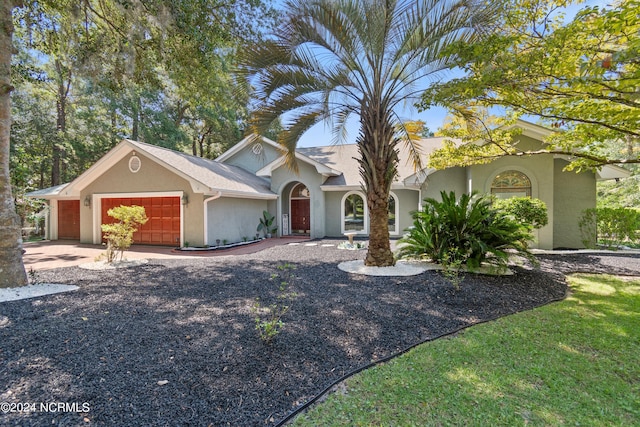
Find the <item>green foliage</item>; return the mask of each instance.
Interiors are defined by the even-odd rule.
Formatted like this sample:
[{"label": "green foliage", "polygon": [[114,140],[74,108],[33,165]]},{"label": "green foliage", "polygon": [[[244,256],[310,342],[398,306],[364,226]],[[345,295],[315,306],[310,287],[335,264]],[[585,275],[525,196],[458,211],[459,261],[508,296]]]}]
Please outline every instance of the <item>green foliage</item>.
[{"label": "green foliage", "polygon": [[[506,155],[548,152],[573,156],[570,168],[592,169],[607,163],[639,163],[640,139],[637,124],[640,120],[636,89],[640,81],[640,64],[637,59],[640,48],[640,2],[636,0],[620,0],[611,7],[588,6],[583,8],[567,23],[561,11],[565,6],[580,3],[576,1],[552,0],[517,0],[504,7],[496,18],[496,25],[484,38],[474,43],[457,43],[449,48],[459,56],[457,66],[465,72],[463,77],[435,84],[425,91],[420,107],[425,109],[438,105],[449,109],[455,117],[442,134],[460,140],[456,147],[451,146],[433,156],[433,167],[459,166],[460,162],[481,163]],[[509,137],[509,125],[523,115],[538,117],[540,122],[555,131],[545,140],[549,145],[540,150],[529,150],[518,147],[518,136]],[[501,107],[505,113],[498,123],[489,119],[486,112],[494,107]],[[631,150],[613,152],[611,147],[632,146]]]},{"label": "green foliage", "polygon": [[441,201],[431,198],[425,199],[423,209],[413,213],[413,226],[400,241],[398,257],[426,258],[438,263],[464,264],[470,269],[477,269],[483,263],[493,264],[499,268],[506,267],[510,251],[530,258],[526,243],[532,238],[527,226],[515,221],[506,214],[491,207],[490,197],[464,194],[457,200],[454,192],[448,193],[441,191]]},{"label": "green foliage", "polygon": [[451,283],[456,290],[459,290],[463,278],[461,270],[464,264],[463,260],[459,255],[458,251],[454,249],[450,249],[446,255],[442,258],[441,263],[443,268],[442,273],[445,278]]},{"label": "green foliage", "polygon": [[101,228],[107,241],[107,246],[106,257],[108,263],[112,263],[117,257],[118,251],[120,255],[120,260],[122,260],[124,251],[130,247],[133,243],[133,234],[138,230],[137,226],[144,225],[148,220],[144,207],[134,205],[132,206],[120,206],[112,208],[107,211],[108,215],[118,221],[111,224],[102,224]]},{"label": "green foliage", "polygon": [[294,274],[295,266],[287,263],[277,266],[279,273],[272,274],[270,280],[273,281],[278,281],[278,287],[279,293],[276,301],[265,308],[258,298],[252,307],[252,311],[255,315],[255,328],[258,332],[261,340],[267,344],[271,343],[274,338],[279,334],[284,326],[282,318],[291,308],[291,304],[297,295],[295,292],[290,291],[296,278]]},{"label": "green foliage", "polygon": [[599,275],[578,275],[567,278],[572,290],[564,300],[473,327],[453,336],[423,344],[401,356],[351,377],[341,387],[345,392],[330,393],[325,401],[310,408],[290,423],[293,427],[342,426],[622,426],[640,425],[640,391],[638,387],[640,343],[640,280],[636,277],[619,277]]},{"label": "green foliage", "polygon": [[533,228],[538,229],[548,224],[547,208],[545,203],[539,199],[527,197],[513,197],[505,199],[494,199],[493,203],[493,207],[513,217],[513,219]]},{"label": "green foliage", "polygon": [[471,42],[492,14],[486,2],[474,0],[456,3],[437,0],[411,1],[387,0],[307,0],[287,3],[287,11],[274,37],[246,49],[245,71],[248,82],[255,88],[256,110],[251,119],[252,131],[260,135],[281,118],[283,127],[276,140],[282,145],[288,165],[297,171],[296,149],[300,136],[316,124],[323,122],[331,127],[335,142],[346,139],[348,119],[357,117],[361,126],[357,138],[359,171],[369,209],[371,229],[366,265],[391,266],[394,261],[389,242],[387,202],[391,185],[397,174],[399,144],[409,146],[414,167],[421,169],[420,149],[400,121],[398,110],[418,94],[415,88],[439,78],[445,66],[455,63],[456,54],[444,53],[445,46],[456,41]]},{"label": "green foliage", "polygon": [[277,226],[272,226],[275,220],[275,216],[271,215],[268,211],[264,210],[263,213],[263,217],[259,219],[259,223],[257,227],[257,232],[263,231],[265,238],[269,234],[274,234],[277,230]]},{"label": "green foliage", "polygon": [[632,173],[630,177],[618,180],[597,181],[597,207],[623,207],[630,208],[640,206],[640,169],[639,165],[630,165],[626,168]]},{"label": "green foliage", "polygon": [[636,245],[640,243],[640,210],[632,208],[596,208],[584,210],[580,220],[579,225],[585,247],[591,248],[595,248],[597,244],[612,248],[620,245],[631,244]]},{"label": "green foliage", "polygon": [[[22,193],[74,180],[124,137],[212,158],[242,138],[246,126],[248,97],[244,82],[234,77],[232,72],[240,46],[257,42],[273,25],[275,16],[268,0],[241,0],[230,2],[214,0],[189,0],[170,2],[163,0],[136,1],[104,0],[28,0],[13,11],[15,53],[12,59],[12,82],[16,89],[12,94],[11,163],[9,170],[18,205],[23,204]],[[19,206],[21,213],[30,211],[28,206]]]}]

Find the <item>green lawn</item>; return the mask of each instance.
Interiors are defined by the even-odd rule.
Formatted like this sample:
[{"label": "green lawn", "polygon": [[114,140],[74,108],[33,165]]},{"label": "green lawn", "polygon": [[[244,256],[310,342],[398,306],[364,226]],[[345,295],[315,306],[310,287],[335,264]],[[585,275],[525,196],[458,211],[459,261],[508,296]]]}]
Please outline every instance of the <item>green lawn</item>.
[{"label": "green lawn", "polygon": [[453,338],[439,340],[422,345],[389,363],[366,371],[348,380],[343,392],[335,393],[296,420],[295,426],[359,425],[392,426],[504,425],[640,426],[640,279],[631,280],[601,275],[577,275],[570,278],[572,295],[564,301],[473,327]]}]

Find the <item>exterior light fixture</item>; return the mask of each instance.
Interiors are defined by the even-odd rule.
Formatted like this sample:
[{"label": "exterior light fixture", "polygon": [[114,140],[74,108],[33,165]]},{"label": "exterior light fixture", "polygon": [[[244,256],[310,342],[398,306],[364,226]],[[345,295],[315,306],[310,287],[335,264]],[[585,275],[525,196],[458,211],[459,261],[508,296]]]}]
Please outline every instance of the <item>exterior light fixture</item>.
[{"label": "exterior light fixture", "polygon": [[189,201],[188,196],[187,194],[183,194],[182,198],[181,199],[182,205],[188,205]]},{"label": "exterior light fixture", "polygon": [[91,207],[91,196],[89,195],[87,195],[84,200],[84,206],[87,207]]}]

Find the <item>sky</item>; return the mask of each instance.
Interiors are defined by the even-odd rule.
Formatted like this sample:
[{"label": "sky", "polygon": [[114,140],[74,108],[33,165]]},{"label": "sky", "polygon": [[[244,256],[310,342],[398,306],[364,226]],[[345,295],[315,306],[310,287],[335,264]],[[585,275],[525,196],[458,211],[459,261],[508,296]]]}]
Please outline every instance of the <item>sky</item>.
[{"label": "sky", "polygon": [[[437,106],[426,111],[420,112],[413,106],[411,102],[407,102],[403,109],[398,113],[402,121],[423,121],[431,131],[437,131],[442,125],[448,112],[443,108]],[[333,143],[330,125],[323,123],[319,123],[307,131],[301,138],[298,144],[299,147],[307,147],[329,145]],[[587,0],[580,4],[574,4],[568,7],[565,11],[565,20],[567,21],[573,18],[577,11],[587,6],[598,6],[603,7],[607,6],[609,2],[601,0]],[[342,143],[353,144],[358,134],[358,118],[355,116],[349,120],[347,127],[347,136]],[[458,72],[451,71],[441,75],[444,80],[461,75]],[[282,6],[283,0],[275,0],[275,7]]]}]

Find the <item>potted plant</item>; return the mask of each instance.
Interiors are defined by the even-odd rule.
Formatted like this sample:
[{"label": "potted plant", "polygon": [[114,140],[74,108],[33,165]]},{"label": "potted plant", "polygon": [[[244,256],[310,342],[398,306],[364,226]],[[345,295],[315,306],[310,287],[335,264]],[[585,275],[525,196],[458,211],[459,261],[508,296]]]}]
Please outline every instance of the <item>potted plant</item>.
[{"label": "potted plant", "polygon": [[262,231],[266,238],[270,238],[272,234],[277,231],[277,226],[272,226],[275,220],[275,216],[271,215],[268,211],[264,210],[263,213],[263,217],[259,219],[259,223],[257,227],[258,232]]}]

